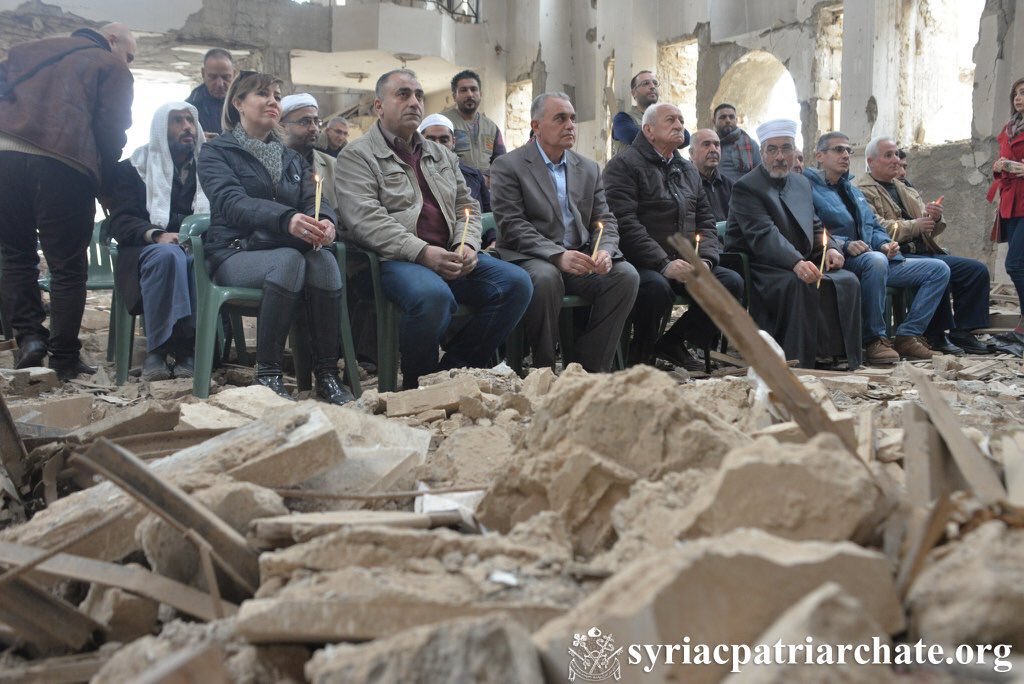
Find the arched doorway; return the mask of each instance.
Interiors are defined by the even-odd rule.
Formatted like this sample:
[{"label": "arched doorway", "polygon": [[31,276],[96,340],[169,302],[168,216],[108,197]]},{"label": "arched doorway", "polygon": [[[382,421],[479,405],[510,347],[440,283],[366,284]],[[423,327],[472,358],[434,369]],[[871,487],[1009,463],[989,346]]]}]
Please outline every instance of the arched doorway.
[{"label": "arched doorway", "polygon": [[736,107],[740,127],[756,139],[756,127],[766,121],[777,118],[790,118],[798,122],[797,146],[802,148],[800,106],[795,83],[787,68],[773,55],[764,51],[754,51],[745,55],[731,65],[722,78],[712,101],[712,109],[720,103],[729,103]]}]

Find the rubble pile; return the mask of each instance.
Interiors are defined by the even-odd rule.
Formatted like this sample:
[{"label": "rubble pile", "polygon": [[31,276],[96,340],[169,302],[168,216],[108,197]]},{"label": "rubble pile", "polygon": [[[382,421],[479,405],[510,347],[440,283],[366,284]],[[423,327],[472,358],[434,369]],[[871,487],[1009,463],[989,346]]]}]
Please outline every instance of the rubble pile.
[{"label": "rubble pile", "polygon": [[[231,386],[232,372],[219,374],[209,401],[195,400],[181,380],[112,386],[107,375],[60,388],[46,372],[0,370],[0,389],[27,454],[19,494],[38,503],[21,522],[12,507],[0,508],[0,573],[33,563],[0,583],[0,681],[36,679],[72,671],[81,681],[120,682],[148,673],[203,671],[211,682],[562,682],[585,654],[590,632],[628,644],[678,644],[685,634],[694,644],[843,643],[1009,644],[1024,648],[1024,403],[1024,364],[1014,357],[937,358],[931,362],[846,373],[796,371],[802,386],[833,420],[835,432],[807,436],[784,405],[737,373],[686,382],[650,366],[593,376],[572,364],[558,376],[544,368],[521,379],[508,368],[448,371],[424,378],[418,390],[389,393],[368,389],[350,408],[284,400],[262,387]],[[731,674],[727,666],[635,663],[624,650],[618,654],[623,681],[836,681],[867,682],[970,681],[949,668],[772,665]],[[1007,489],[997,502],[985,492],[985,468]],[[933,392],[952,410],[953,421],[936,422]],[[230,556],[255,579],[232,575]],[[104,477],[88,464],[117,462]],[[232,548],[210,543],[214,526]],[[144,488],[142,472],[156,477]]]}]

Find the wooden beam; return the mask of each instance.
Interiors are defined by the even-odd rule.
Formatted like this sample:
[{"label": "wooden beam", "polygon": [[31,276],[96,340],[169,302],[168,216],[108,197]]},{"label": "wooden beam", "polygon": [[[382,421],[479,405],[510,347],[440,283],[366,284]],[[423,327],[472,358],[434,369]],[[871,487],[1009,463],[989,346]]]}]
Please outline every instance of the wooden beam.
[{"label": "wooden beam", "polygon": [[758,327],[749,315],[703,264],[688,241],[677,234],[668,238],[670,243],[694,268],[694,274],[687,280],[687,291],[740,352],[744,360],[751,365],[768,386],[809,438],[821,432],[830,432],[837,435],[851,453],[856,453],[857,441],[839,429],[796,377],[793,372],[760,335]]},{"label": "wooden beam", "polygon": [[141,434],[121,437],[111,440],[116,444],[130,451],[141,459],[148,460],[165,456],[206,441],[211,438],[227,432],[230,428],[213,428],[211,429],[200,429],[178,430]]},{"label": "wooden beam", "polygon": [[932,383],[924,372],[907,364],[906,371],[918,389],[920,399],[928,412],[932,422],[945,442],[957,466],[976,498],[986,505],[1006,501],[1007,493],[992,467],[975,443],[964,434],[957,418],[950,406],[942,397],[937,387]]},{"label": "wooden beam", "polygon": [[1018,507],[1024,507],[1024,432],[1018,432],[1013,435],[1006,435],[1002,438],[1004,473],[1007,491],[1007,502]]},{"label": "wooden beam", "polygon": [[925,507],[938,497],[950,491],[951,485],[946,476],[949,462],[948,451],[945,445],[924,409],[917,405],[908,403],[903,410],[904,427],[903,448],[908,498],[914,507]]},{"label": "wooden beam", "polygon": [[21,501],[17,488],[21,487],[24,482],[25,472],[25,466],[28,456],[16,426],[2,394],[0,394],[0,468],[4,469],[16,488],[14,495],[19,505]]},{"label": "wooden beam", "polygon": [[0,669],[0,682],[25,682],[53,684],[77,684],[81,682],[87,682],[93,678],[121,645],[106,645],[97,652],[67,656],[60,656],[30,661],[22,665]]},{"label": "wooden beam", "polygon": [[[30,576],[39,574],[88,582],[110,587],[116,587],[165,604],[196,618],[207,621],[217,619],[209,595],[194,588],[146,570],[69,554],[59,553],[29,571]],[[0,562],[11,564],[26,565],[45,555],[43,550],[8,542],[0,542]],[[237,606],[222,600],[224,614],[231,615],[237,612]]]},{"label": "wooden beam", "polygon": [[906,540],[909,545],[906,556],[900,566],[897,578],[897,590],[901,597],[905,597],[911,585],[921,569],[928,553],[943,536],[946,524],[951,517],[954,507],[948,495],[944,494],[937,499],[925,514],[925,509],[917,508],[911,516],[908,527]]},{"label": "wooden beam", "polygon": [[254,593],[259,584],[258,555],[239,533],[176,485],[162,479],[132,453],[104,438],[99,438],[86,454],[73,457],[114,483],[184,534],[191,529],[208,542],[214,551],[214,557],[229,576],[245,590]]},{"label": "wooden beam", "polygon": [[858,416],[857,437],[858,435],[858,449],[857,453],[861,460],[868,464],[875,460],[876,447],[875,443],[874,420],[874,408],[870,406],[861,410]]},{"label": "wooden beam", "polygon": [[0,619],[22,638],[44,653],[64,648],[81,649],[92,640],[94,635],[105,631],[104,627],[77,610],[74,606],[29,582],[22,579],[16,579],[0,588]]}]

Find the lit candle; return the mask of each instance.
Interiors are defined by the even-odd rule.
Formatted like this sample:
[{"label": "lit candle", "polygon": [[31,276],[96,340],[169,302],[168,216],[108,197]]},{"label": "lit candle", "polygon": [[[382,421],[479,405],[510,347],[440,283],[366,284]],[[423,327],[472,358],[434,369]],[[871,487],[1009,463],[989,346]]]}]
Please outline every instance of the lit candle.
[{"label": "lit candle", "polygon": [[316,183],[315,194],[315,207],[314,218],[318,223],[321,203],[323,178],[315,174],[314,179]]},{"label": "lit candle", "polygon": [[700,242],[701,236],[699,232],[698,231],[695,235],[695,250],[699,256]]},{"label": "lit candle", "polygon": [[461,240],[459,248],[460,252],[465,243],[470,219],[470,209],[467,207],[465,210],[465,221],[464,228],[462,232]]},{"label": "lit candle", "polygon": [[823,249],[820,269],[820,276],[817,283],[817,288],[820,289],[821,282],[823,279],[825,271],[826,256],[827,250],[827,230],[823,229],[822,245]]},{"label": "lit candle", "polygon": [[944,199],[944,195],[941,195],[935,202],[935,203],[941,206]]},{"label": "lit candle", "polygon": [[598,220],[598,225],[599,229],[596,241],[595,239],[592,255],[592,259],[596,260],[598,250],[599,250],[601,239],[603,235],[603,223]]}]

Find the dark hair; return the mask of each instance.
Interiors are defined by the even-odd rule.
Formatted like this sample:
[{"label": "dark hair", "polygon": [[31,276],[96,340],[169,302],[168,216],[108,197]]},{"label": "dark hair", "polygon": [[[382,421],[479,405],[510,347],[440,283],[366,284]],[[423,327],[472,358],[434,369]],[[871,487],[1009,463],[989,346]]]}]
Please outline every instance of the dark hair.
[{"label": "dark hair", "polygon": [[463,70],[456,74],[451,81],[451,90],[453,94],[457,92],[458,82],[465,79],[472,78],[477,82],[478,88],[482,89],[482,85],[480,77],[477,73],[471,70]]},{"label": "dark hair", "polygon": [[404,73],[418,80],[416,73],[410,69],[404,67],[391,70],[381,75],[377,81],[375,87],[375,97],[378,99],[382,99],[383,95],[383,88],[393,74]]},{"label": "dark hair", "polygon": [[643,73],[654,73],[649,69],[643,69],[635,74],[632,78],[630,82],[630,91],[636,87],[637,78]]},{"label": "dark hair", "polygon": [[900,147],[897,151],[897,155],[900,160],[903,160],[907,158],[907,153],[905,149],[901,148]]},{"label": "dark hair", "polygon": [[1020,85],[1024,84],[1024,78],[1020,78],[1015,81],[1010,90],[1010,116],[1012,117],[1016,114],[1016,110],[1013,103],[1014,98],[1014,94]]},{"label": "dark hair", "polygon": [[222,127],[224,131],[233,130],[240,122],[240,113],[233,103],[234,98],[244,99],[249,93],[275,86],[282,86],[284,81],[272,75],[251,71],[241,71],[231,85],[225,97],[222,119]]},{"label": "dark hair", "polygon": [[850,139],[847,135],[839,131],[826,132],[826,133],[819,137],[816,146],[816,152],[824,152],[829,149],[831,139],[840,138],[849,141]]},{"label": "dark hair", "polygon": [[730,104],[726,103],[722,103],[714,108],[713,113],[713,119],[717,117],[717,113],[721,110],[727,108],[732,109],[736,112],[736,107]]},{"label": "dark hair", "polygon": [[233,63],[232,55],[227,50],[220,48],[212,48],[206,52],[203,59],[203,64],[205,65],[207,61],[213,58],[224,58]]}]

